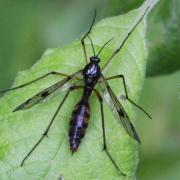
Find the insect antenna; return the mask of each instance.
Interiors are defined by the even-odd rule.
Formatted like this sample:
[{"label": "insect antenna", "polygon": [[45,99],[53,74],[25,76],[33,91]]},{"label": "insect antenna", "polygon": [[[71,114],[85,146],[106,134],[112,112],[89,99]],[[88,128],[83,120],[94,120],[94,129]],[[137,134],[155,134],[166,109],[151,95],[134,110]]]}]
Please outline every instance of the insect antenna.
[{"label": "insect antenna", "polygon": [[99,51],[96,57],[100,56],[99,55],[108,43],[113,40],[113,38],[111,39],[104,44]]},{"label": "insect antenna", "polygon": [[135,25],[133,25],[129,31],[126,36],[121,43],[118,49],[117,48],[114,52],[103,67],[102,66],[102,70],[104,70],[116,54],[121,50],[125,43],[129,38],[130,36],[133,32],[143,19],[146,15],[150,7],[148,6],[141,17],[139,18]]},{"label": "insect antenna", "polygon": [[82,37],[81,42],[83,48],[85,59],[86,65],[88,63],[86,49],[85,42],[84,41],[87,36],[88,38],[88,36],[90,33],[93,26],[95,22],[96,16],[96,10],[95,8],[94,16],[91,24],[89,29],[87,33]]},{"label": "insect antenna", "polygon": [[95,53],[96,55],[95,50],[92,39],[91,40],[90,36],[88,36],[89,40],[90,40],[93,51],[94,57],[96,57],[96,56]]}]

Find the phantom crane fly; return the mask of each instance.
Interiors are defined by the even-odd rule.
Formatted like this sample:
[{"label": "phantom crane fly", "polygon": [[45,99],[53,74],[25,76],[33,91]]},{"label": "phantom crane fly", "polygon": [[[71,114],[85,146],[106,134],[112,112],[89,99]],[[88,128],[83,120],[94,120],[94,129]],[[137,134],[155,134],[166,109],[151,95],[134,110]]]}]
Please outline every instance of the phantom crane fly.
[{"label": "phantom crane fly", "polygon": [[[113,91],[108,82],[109,80],[116,79],[122,79],[124,87],[126,98],[128,101],[140,109],[150,118],[151,118],[149,114],[129,98],[127,91],[125,78],[123,74],[117,75],[111,77],[105,78],[102,72],[121,49],[126,41],[147,13],[148,7],[142,16],[134,26],[130,30],[125,38],[118,48],[112,54],[105,65],[101,68],[98,64],[102,61],[99,57],[100,54],[105,47],[112,39],[105,43],[96,55],[94,46],[92,41],[89,35],[94,24],[96,16],[96,11],[94,16],[90,27],[87,33],[82,37],[81,42],[84,53],[85,59],[86,64],[84,68],[71,75],[66,74],[57,72],[50,72],[34,80],[14,88],[2,91],[0,93],[4,93],[10,91],[19,89],[42,79],[50,75],[62,76],[66,77],[64,79],[45,89],[26,101],[16,108],[13,112],[30,108],[35,105],[41,102],[46,98],[52,93],[58,89],[62,87],[71,80],[76,79],[80,80],[79,75],[83,78],[84,85],[73,85],[68,88],[64,97],[60,103],[56,111],[47,127],[42,135],[36,143],[23,159],[21,165],[22,166],[28,158],[37,147],[41,143],[44,138],[48,136],[48,133],[53,123],[61,108],[71,92],[79,89],[83,89],[83,93],[80,100],[75,106],[70,120],[69,135],[69,139],[70,149],[72,153],[76,152],[78,149],[82,139],[84,137],[88,124],[90,117],[90,109],[89,100],[93,92],[96,95],[100,105],[102,126],[103,138],[103,149],[106,153],[112,163],[122,176],[126,175],[122,172],[109,152],[107,148],[106,141],[106,136],[104,116],[103,99],[99,91],[95,88],[97,84],[102,83],[105,87],[113,104],[118,115],[119,119],[127,133],[139,143],[140,143],[140,139],[137,133],[126,112]],[[90,40],[93,52],[93,56],[90,57],[88,61],[85,43],[84,41],[87,37]]]}]

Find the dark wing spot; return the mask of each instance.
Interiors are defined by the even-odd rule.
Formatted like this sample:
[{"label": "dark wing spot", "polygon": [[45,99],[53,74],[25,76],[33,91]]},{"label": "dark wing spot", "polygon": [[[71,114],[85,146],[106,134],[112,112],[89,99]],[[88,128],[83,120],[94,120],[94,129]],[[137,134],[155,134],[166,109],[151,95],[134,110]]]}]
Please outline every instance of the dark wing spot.
[{"label": "dark wing spot", "polygon": [[119,109],[118,113],[120,117],[124,118],[125,116],[125,114],[122,109]]},{"label": "dark wing spot", "polygon": [[41,96],[42,97],[46,97],[50,94],[48,93],[50,92],[46,91],[42,93]]},{"label": "dark wing spot", "polygon": [[28,99],[24,104],[26,105],[30,103],[32,99]]}]

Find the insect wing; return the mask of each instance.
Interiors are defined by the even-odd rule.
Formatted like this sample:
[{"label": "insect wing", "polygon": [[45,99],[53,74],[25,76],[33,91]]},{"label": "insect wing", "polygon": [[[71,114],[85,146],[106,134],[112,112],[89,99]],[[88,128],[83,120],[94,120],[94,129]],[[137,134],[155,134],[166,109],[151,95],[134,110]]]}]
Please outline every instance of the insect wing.
[{"label": "insect wing", "polygon": [[21,110],[28,109],[41,102],[51,94],[63,86],[69,81],[76,77],[76,75],[80,74],[81,71],[78,71],[78,72],[64,79],[49,87],[40,92],[34,96],[27,100],[15,109],[13,112]]},{"label": "insect wing", "polygon": [[15,109],[13,112],[16,111],[22,110],[30,108],[35,105],[41,102],[46,98],[52,93],[54,92],[65,84],[68,80],[67,78],[51,86],[40,92],[34,96],[27,100]]},{"label": "insect wing", "polygon": [[[117,120],[121,123],[128,134],[133,138],[139,142],[137,143],[141,143],[140,139],[133,125],[129,119],[129,118],[123,107],[120,103],[118,99],[113,91],[107,82],[107,81],[105,82],[106,88],[106,93],[105,97],[106,101],[112,110]],[[110,96],[109,97],[107,101],[107,97],[106,95]]]}]

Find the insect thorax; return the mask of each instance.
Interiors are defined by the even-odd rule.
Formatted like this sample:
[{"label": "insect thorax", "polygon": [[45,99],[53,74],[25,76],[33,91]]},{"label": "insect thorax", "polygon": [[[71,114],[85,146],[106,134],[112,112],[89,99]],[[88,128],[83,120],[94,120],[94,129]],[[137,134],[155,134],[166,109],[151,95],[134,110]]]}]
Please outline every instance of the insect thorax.
[{"label": "insect thorax", "polygon": [[95,85],[100,77],[101,71],[100,72],[100,68],[98,64],[99,63],[94,63],[90,62],[90,63],[86,65],[83,71],[83,75],[85,83],[88,84]]}]

